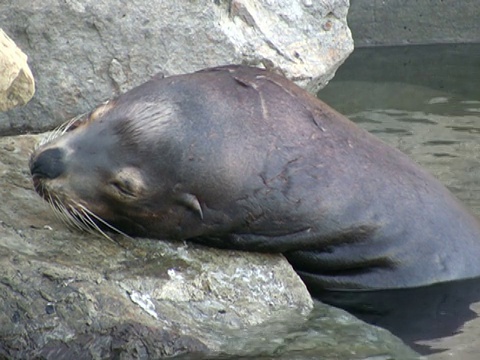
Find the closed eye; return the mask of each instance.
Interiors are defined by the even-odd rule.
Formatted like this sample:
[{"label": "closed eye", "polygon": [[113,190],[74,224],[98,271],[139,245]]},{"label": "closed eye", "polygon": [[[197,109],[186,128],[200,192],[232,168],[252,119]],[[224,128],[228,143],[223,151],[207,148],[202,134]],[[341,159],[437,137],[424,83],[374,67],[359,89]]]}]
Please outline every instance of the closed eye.
[{"label": "closed eye", "polygon": [[130,181],[122,181],[114,180],[109,183],[117,190],[117,191],[123,195],[130,197],[136,197],[136,195],[133,189],[133,187]]}]

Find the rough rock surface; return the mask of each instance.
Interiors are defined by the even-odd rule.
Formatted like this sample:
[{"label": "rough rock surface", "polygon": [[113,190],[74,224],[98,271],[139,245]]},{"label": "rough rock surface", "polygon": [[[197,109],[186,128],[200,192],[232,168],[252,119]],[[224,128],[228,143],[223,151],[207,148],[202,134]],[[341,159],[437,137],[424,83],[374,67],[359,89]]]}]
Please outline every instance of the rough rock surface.
[{"label": "rough rock surface", "polygon": [[257,64],[277,69],[313,90],[327,82],[353,49],[353,42],[346,21],[349,0],[204,0],[194,1],[102,0],[49,0],[41,1],[21,0],[1,0],[0,5],[0,23],[4,29],[28,55],[37,83],[37,95],[26,107],[0,115],[0,135],[50,129],[68,119],[91,109],[97,104],[147,80],[155,73],[162,72],[166,75],[189,72],[202,68],[233,63]]},{"label": "rough rock surface", "polygon": [[6,111],[15,107],[25,105],[32,97],[35,91],[35,85],[33,76],[27,62],[27,57],[5,33],[1,28],[0,31],[0,111]]},{"label": "rough rock surface", "polygon": [[312,301],[302,282],[282,256],[224,251],[175,242],[117,237],[113,241],[92,235],[69,231],[55,218],[45,202],[33,192],[28,167],[28,157],[39,135],[0,138],[0,269],[0,358],[15,359],[35,358],[50,359],[97,359],[102,358],[155,359],[167,356],[181,356],[185,359],[213,358],[220,353],[227,357],[280,355],[287,359],[307,359],[314,355],[321,358],[362,359],[371,356],[396,356],[409,359],[415,357],[401,342],[386,331],[365,324],[343,311],[320,304],[316,308],[317,325],[306,326],[306,318],[312,307]]}]

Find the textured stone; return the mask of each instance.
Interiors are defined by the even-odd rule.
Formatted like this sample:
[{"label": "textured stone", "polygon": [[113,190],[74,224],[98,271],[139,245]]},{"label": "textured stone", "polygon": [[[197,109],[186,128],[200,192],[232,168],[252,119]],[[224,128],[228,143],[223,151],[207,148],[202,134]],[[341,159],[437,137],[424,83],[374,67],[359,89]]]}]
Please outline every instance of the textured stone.
[{"label": "textured stone", "polygon": [[361,359],[388,354],[400,358],[413,358],[413,353],[387,331],[365,324],[343,311],[318,303],[315,312],[310,314],[312,300],[301,280],[281,255],[245,253],[212,249],[179,242],[114,237],[114,241],[92,235],[69,231],[64,225],[55,219],[47,204],[33,190],[28,169],[28,155],[39,136],[19,136],[0,138],[0,269],[0,359],[92,359],[107,358],[130,359],[154,359],[179,355],[183,359],[212,359],[219,355],[236,359],[243,356],[283,359],[311,359],[314,353],[320,358]]},{"label": "textured stone", "polygon": [[4,31],[0,29],[0,111],[6,111],[15,107],[25,105],[32,97],[35,91],[35,85],[33,76],[27,63],[27,57],[15,44]]},{"label": "textured stone", "polygon": [[353,49],[353,43],[346,21],[349,0],[306,1],[302,0],[201,0],[197,1],[97,0],[47,0],[41,1],[21,0],[1,0],[0,5],[0,23],[28,56],[37,81],[37,95],[26,107],[0,115],[0,135],[49,129],[76,115],[86,112],[99,103],[143,82],[159,71],[169,75],[194,71],[202,68],[233,63],[246,63],[274,68],[313,90],[325,84]]}]

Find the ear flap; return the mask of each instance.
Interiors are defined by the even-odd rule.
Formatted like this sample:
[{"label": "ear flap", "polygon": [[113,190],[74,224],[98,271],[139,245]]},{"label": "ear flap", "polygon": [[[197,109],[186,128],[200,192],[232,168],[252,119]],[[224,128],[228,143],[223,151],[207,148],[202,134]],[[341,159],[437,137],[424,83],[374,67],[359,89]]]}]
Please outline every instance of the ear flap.
[{"label": "ear flap", "polygon": [[187,193],[181,193],[177,195],[176,199],[179,204],[184,206],[199,216],[202,221],[203,219],[203,214],[200,203],[199,203],[198,199],[195,195]]}]

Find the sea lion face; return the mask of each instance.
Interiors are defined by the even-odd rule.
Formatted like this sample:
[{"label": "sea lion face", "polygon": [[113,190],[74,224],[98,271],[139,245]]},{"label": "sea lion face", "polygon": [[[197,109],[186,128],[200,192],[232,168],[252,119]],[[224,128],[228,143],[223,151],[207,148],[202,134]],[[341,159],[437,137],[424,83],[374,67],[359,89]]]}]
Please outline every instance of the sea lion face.
[{"label": "sea lion face", "polygon": [[[164,126],[171,112],[165,102],[161,102],[147,104],[138,102],[133,107],[128,100],[119,103],[112,101],[99,107],[86,116],[79,117],[45,139],[32,155],[30,165],[34,186],[37,192],[52,205],[61,218],[71,225],[87,230],[91,228],[98,230],[106,226],[117,231],[119,227],[131,234],[145,235],[149,233],[148,224],[154,224],[157,231],[167,237],[178,237],[180,230],[178,222],[179,213],[175,209],[180,203],[201,217],[201,209],[195,197],[181,192],[181,185],[174,182],[174,168],[170,158],[167,162],[161,157],[151,157],[156,152],[171,153],[171,144],[167,141],[162,141],[162,134],[168,139],[168,131]],[[153,137],[152,132],[156,132],[158,136]]]}]

